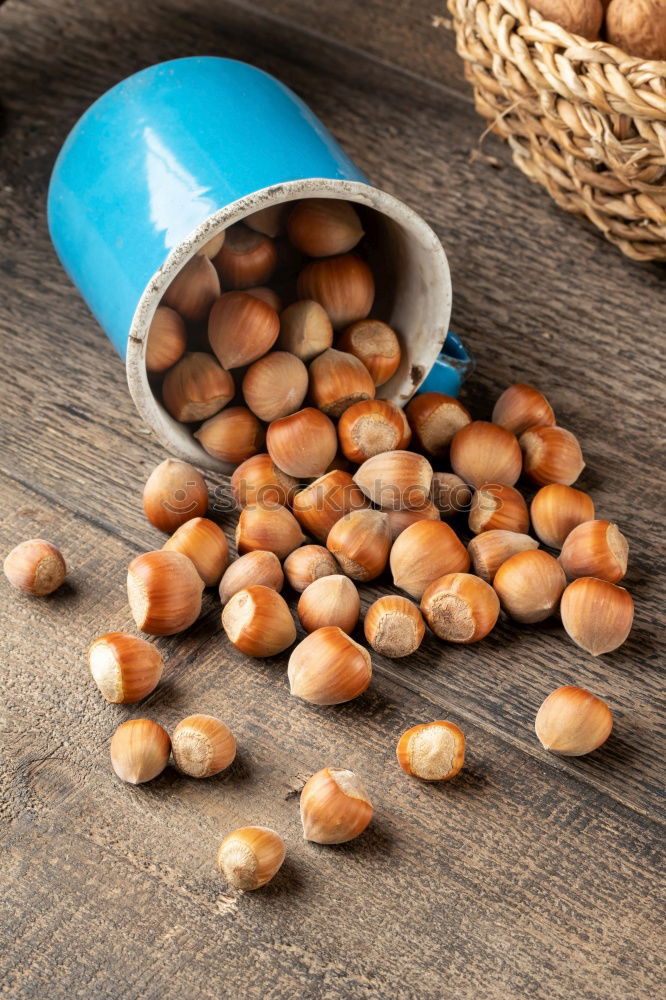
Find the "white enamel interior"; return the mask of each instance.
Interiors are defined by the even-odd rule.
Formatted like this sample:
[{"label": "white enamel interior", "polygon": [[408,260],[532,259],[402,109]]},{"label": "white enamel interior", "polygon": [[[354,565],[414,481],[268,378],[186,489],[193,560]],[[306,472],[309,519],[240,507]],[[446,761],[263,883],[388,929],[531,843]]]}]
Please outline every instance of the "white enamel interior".
[{"label": "white enamel interior", "polygon": [[145,289],[134,316],[128,342],[126,365],[129,389],[141,417],[170,455],[190,462],[200,467],[229,474],[233,467],[208,455],[193,436],[190,429],[173,419],[155,397],[147,376],[145,361],[146,340],[152,318],[169,283],[187,261],[221,230],[262,208],[306,197],[326,197],[349,200],[375,209],[377,231],[371,235],[370,263],[377,277],[377,311],[372,313],[390,324],[399,335],[403,349],[401,365],[389,382],[379,388],[378,395],[402,405],[410,398],[428,373],[441,349],[449,327],[452,295],[450,274],[446,255],[437,236],[418,214],[389,194],[364,183],[323,179],[306,179],[267,188],[234,202],[210,217],[173,250]]}]

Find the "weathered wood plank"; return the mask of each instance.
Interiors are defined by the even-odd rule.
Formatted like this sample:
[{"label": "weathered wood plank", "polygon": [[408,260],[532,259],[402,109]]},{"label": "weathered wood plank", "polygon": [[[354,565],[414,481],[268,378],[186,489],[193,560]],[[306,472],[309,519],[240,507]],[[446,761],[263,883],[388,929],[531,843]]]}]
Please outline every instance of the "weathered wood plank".
[{"label": "weathered wood plank", "polygon": [[[123,707],[104,704],[86,670],[85,647],[96,631],[129,624],[122,577],[133,547],[37,495],[4,485],[0,545],[47,522],[52,537],[67,542],[72,568],[71,586],[41,603],[4,590],[0,631],[14,637],[6,665],[2,704],[2,799],[6,823],[0,879],[5,989],[11,997],[304,997],[543,998],[648,999],[657,995],[659,931],[654,873],[659,867],[658,832],[653,822],[539,762],[463,718],[446,704],[427,703],[378,674],[366,696],[338,709],[313,709],[289,697],[283,660],[251,661],[238,655],[220,633],[218,613],[212,609],[189,634],[156,641],[169,657],[164,683],[140,706]],[[118,782],[110,768],[107,749],[115,725],[129,717],[150,716],[172,729],[182,716],[200,710],[221,715],[238,735],[240,754],[229,773],[202,783],[179,776],[171,767],[150,785],[134,788]],[[351,844],[328,850],[301,840],[297,792],[307,775],[329,762],[350,766],[364,776],[377,809],[368,834]],[[252,821],[274,825],[288,840],[288,861],[272,886],[241,898],[227,889],[214,872],[214,852],[226,830]],[[429,786],[407,779],[393,758],[398,735],[414,721],[443,715],[462,723],[468,738],[467,764],[458,779],[445,787]]]}]

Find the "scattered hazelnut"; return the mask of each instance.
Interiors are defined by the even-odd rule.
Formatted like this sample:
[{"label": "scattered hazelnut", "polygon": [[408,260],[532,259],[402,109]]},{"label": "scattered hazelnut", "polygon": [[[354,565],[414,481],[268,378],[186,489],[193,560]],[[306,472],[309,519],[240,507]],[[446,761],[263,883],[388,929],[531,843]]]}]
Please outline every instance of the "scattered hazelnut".
[{"label": "scattered hazelnut", "polygon": [[605,702],[584,689],[574,686],[563,686],[552,692],[544,701],[538,711],[535,722],[535,731],[544,748],[558,754],[569,756],[580,756],[592,752],[603,744],[609,737],[613,724],[612,714]]},{"label": "scattered hazelnut", "polygon": [[259,888],[271,881],[283,863],[286,851],[283,839],[274,831],[266,827],[255,826],[241,828],[228,835],[223,841],[218,851],[217,860],[218,868],[229,884],[240,890],[247,891]]},{"label": "scattered hazelnut", "polygon": [[451,722],[439,720],[431,723],[416,725],[404,733],[397,744],[396,753],[399,764],[407,774],[428,781],[440,781],[449,780],[457,775],[464,765],[465,737],[461,730]]},{"label": "scattered hazelnut", "polygon": [[301,817],[305,839],[320,844],[336,844],[348,842],[361,834],[367,827],[372,819],[373,807],[362,784],[354,772],[344,769],[327,767],[313,775],[306,783],[301,793],[300,804]]},{"label": "scattered hazelnut", "polygon": [[110,751],[112,767],[116,774],[121,780],[136,785],[152,780],[162,772],[168,763],[171,745],[169,735],[163,727],[149,719],[134,719],[119,725],[115,731],[111,741]]},{"label": "scattered hazelnut", "polygon": [[4,560],[3,569],[6,576],[11,585],[24,593],[34,596],[45,596],[53,592],[62,585],[66,577],[66,564],[59,550],[49,542],[42,539],[32,539],[20,543],[8,553]]}]

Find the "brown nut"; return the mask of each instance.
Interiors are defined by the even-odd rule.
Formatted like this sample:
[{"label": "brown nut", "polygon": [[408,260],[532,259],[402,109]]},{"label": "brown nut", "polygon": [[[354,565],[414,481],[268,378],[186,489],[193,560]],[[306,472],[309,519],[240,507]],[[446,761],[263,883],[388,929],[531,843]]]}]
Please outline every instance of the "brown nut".
[{"label": "brown nut", "polygon": [[466,573],[470,565],[470,558],[466,549],[450,526],[442,522],[426,520],[420,520],[404,530],[395,541],[390,556],[390,564],[394,585],[405,591],[413,598],[420,599],[428,586],[441,577],[447,574]]},{"label": "brown nut", "polygon": [[470,556],[475,574],[487,582],[492,583],[496,573],[504,562],[516,553],[528,550],[538,549],[539,542],[526,534],[496,529],[484,532],[471,540],[468,545],[468,552]]},{"label": "brown nut", "polygon": [[470,488],[460,477],[452,473],[435,472],[433,476],[431,491],[433,501],[443,518],[449,518],[468,509],[472,494]]},{"label": "brown nut", "polygon": [[367,689],[372,677],[372,667],[369,653],[338,627],[328,626],[317,629],[298,644],[291,654],[288,666],[288,675],[291,695],[317,705],[332,705],[346,702],[357,697]]},{"label": "brown nut", "polygon": [[572,485],[579,477],[585,465],[579,443],[572,433],[558,426],[551,427],[532,427],[522,434],[519,443],[523,453],[525,474],[539,485],[547,485],[553,483]]},{"label": "brown nut", "polygon": [[297,614],[304,630],[310,633],[327,626],[336,626],[349,635],[357,624],[360,613],[360,599],[357,589],[349,577],[339,574],[323,576],[311,583],[302,593],[297,606]]},{"label": "brown nut", "polygon": [[158,306],[150,325],[146,343],[145,356],[146,370],[151,373],[157,373],[164,372],[177,362],[185,352],[187,340],[185,324],[182,317],[174,310],[166,306]]},{"label": "brown nut", "polygon": [[116,704],[125,704],[137,702],[145,697],[155,689],[162,675],[164,664],[162,656],[156,646],[144,639],[121,632],[110,632],[94,640],[88,651],[88,661],[91,673],[96,684],[103,696],[108,702]]},{"label": "brown nut", "polygon": [[382,453],[366,460],[359,468],[354,476],[354,481],[373,503],[385,510],[422,509],[428,506],[433,473],[430,463],[422,456],[412,452],[400,450]]},{"label": "brown nut", "polygon": [[371,376],[364,364],[351,354],[330,348],[317,356],[311,363],[309,371],[311,396],[317,408],[331,417],[338,418],[351,406],[364,400],[374,399],[375,386]]},{"label": "brown nut", "polygon": [[357,321],[346,328],[338,339],[337,346],[340,351],[347,352],[357,357],[363,363],[370,373],[376,387],[384,384],[397,372],[401,359],[401,349],[397,335],[391,327],[376,319],[368,318]]},{"label": "brown nut", "polygon": [[226,408],[204,422],[194,435],[208,454],[221,461],[237,466],[262,450],[265,443],[265,433],[263,425],[250,410],[242,406],[232,406]]},{"label": "brown nut", "polygon": [[175,728],[172,738],[172,752],[176,765],[180,771],[192,777],[203,778],[212,776],[227,768],[233,761],[236,755],[236,740],[228,727],[218,719],[210,715],[196,714],[183,719]]},{"label": "brown nut", "polygon": [[192,561],[180,552],[158,550],[142,554],[132,560],[128,567],[127,582],[129,605],[137,627],[148,634],[157,635],[172,635],[183,631],[194,623],[200,614],[204,584]]},{"label": "brown nut", "polygon": [[504,391],[497,401],[493,410],[492,417],[493,422],[507,429],[518,437],[527,429],[534,426],[553,426],[556,422],[554,412],[549,402],[543,394],[531,386],[520,383],[511,386]]},{"label": "brown nut", "polygon": [[527,505],[521,493],[513,487],[498,483],[488,483],[479,487],[474,493],[468,520],[470,530],[476,535],[493,529],[514,531],[525,535],[529,529],[529,515]]},{"label": "brown nut", "polygon": [[258,658],[274,656],[283,651],[296,640],[296,628],[290,611],[284,599],[272,588],[259,585],[253,585],[235,593],[228,601],[222,610],[222,625],[227,636],[234,646],[247,655]]},{"label": "brown nut", "polygon": [[354,772],[346,769],[327,767],[313,775],[306,783],[301,793],[300,808],[304,836],[306,840],[321,844],[336,844],[348,842],[361,834],[367,827],[372,819],[373,807],[362,784]]},{"label": "brown nut", "polygon": [[266,503],[247,506],[241,511],[236,530],[236,542],[239,555],[248,552],[258,550],[274,552],[279,559],[284,559],[305,540],[298,521],[288,509],[279,505]]},{"label": "brown nut", "polygon": [[554,614],[558,606],[566,584],[564,572],[556,559],[544,551],[539,549],[521,551],[509,557],[498,569],[493,581],[493,586],[500,599],[503,610],[515,621],[522,623],[534,623],[542,621]]},{"label": "brown nut", "polygon": [[268,453],[279,469],[291,476],[302,478],[321,476],[325,471],[337,453],[337,437],[335,426],[325,414],[312,407],[308,407],[272,422],[267,431],[266,440]]},{"label": "brown nut", "polygon": [[230,885],[242,891],[250,891],[261,887],[271,881],[283,863],[286,851],[282,837],[272,829],[258,826],[239,828],[227,836],[220,845],[217,856],[217,864],[220,871]]},{"label": "brown nut", "polygon": [[208,508],[208,494],[206,484],[200,472],[193,466],[188,463],[169,458],[155,468],[146,482],[143,492],[143,501],[144,511],[150,523],[163,532],[170,533],[176,530],[179,526],[192,518],[205,515]]},{"label": "brown nut", "polygon": [[278,313],[265,301],[245,292],[237,291],[226,293],[220,296],[211,309],[208,324],[208,334],[210,346],[223,368],[229,370],[247,365],[258,359],[271,350],[278,336],[280,324]]},{"label": "brown nut", "polygon": [[345,574],[356,580],[367,581],[378,577],[386,566],[391,548],[391,539],[387,515],[383,512],[367,509],[363,509],[347,513],[333,525],[327,538],[326,545],[337,561]]},{"label": "brown nut", "polygon": [[579,756],[592,752],[603,744],[609,737],[613,724],[612,714],[605,702],[584,689],[574,686],[563,686],[552,692],[545,700],[540,707],[535,720],[535,731],[544,748],[558,754],[569,756]]},{"label": "brown nut", "polygon": [[352,462],[360,464],[370,457],[404,447],[403,443],[405,435],[404,416],[401,410],[392,403],[384,400],[369,399],[352,404],[342,413],[338,425],[338,435],[342,452]]},{"label": "brown nut", "polygon": [[66,564],[59,550],[49,542],[42,539],[32,539],[20,543],[11,550],[5,558],[3,565],[4,572],[11,585],[24,593],[34,596],[45,596],[53,592],[62,585],[66,577]]},{"label": "brown nut", "polygon": [[594,519],[595,509],[593,499],[584,492],[562,484],[550,484],[541,488],[533,498],[530,508],[530,514],[534,530],[541,542],[553,548],[561,549],[569,533],[580,524]]},{"label": "brown nut", "polygon": [[559,559],[561,565],[568,578],[593,577],[613,583],[619,582],[625,575],[627,570],[629,546],[627,540],[614,523],[606,520],[592,520],[576,526],[569,534],[563,544]]},{"label": "brown nut", "polygon": [[368,642],[375,651],[390,658],[398,658],[410,655],[418,649],[424,637],[425,629],[423,618],[417,606],[407,599],[397,595],[388,595],[378,599],[369,607],[364,620],[364,633]]},{"label": "brown nut", "polygon": [[209,259],[202,255],[195,255],[181,270],[172,281],[164,294],[164,303],[189,322],[202,322],[206,320],[213,304],[220,294],[220,283],[215,268]]},{"label": "brown nut", "polygon": [[223,369],[212,355],[201,352],[193,352],[184,355],[166,374],[162,387],[162,398],[165,408],[174,419],[186,423],[204,420],[214,415],[227,405],[234,397],[236,389],[231,375]]},{"label": "brown nut", "polygon": [[471,422],[471,417],[467,409],[455,398],[438,392],[424,392],[414,396],[406,408],[406,415],[416,440],[422,449],[435,456],[447,455],[453,438],[458,431]]},{"label": "brown nut", "polygon": [[270,238],[249,228],[241,223],[229,227],[226,231],[226,237],[223,244],[213,261],[223,287],[234,289],[241,289],[266,283],[272,275],[277,263],[277,252],[274,244]]},{"label": "brown nut", "polygon": [[229,562],[228,544],[222,529],[210,519],[198,517],[183,523],[163,546],[163,550],[180,552],[191,560],[206,586],[214,586],[218,584]]},{"label": "brown nut", "polygon": [[626,641],[633,623],[634,609],[633,600],[627,590],[609,582],[592,578],[579,578],[567,586],[562,596],[560,610],[563,625],[567,633],[576,644],[594,656],[614,651]]},{"label": "brown nut", "polygon": [[287,233],[292,244],[303,253],[311,257],[326,257],[346,253],[355,247],[364,234],[358,213],[350,202],[331,198],[314,198],[297,201],[287,217]]},{"label": "brown nut", "polygon": [[363,260],[351,254],[311,261],[301,272],[298,278],[297,287],[299,298],[317,301],[324,307],[335,329],[341,328],[366,317],[371,310],[375,294],[375,284],[371,270]]},{"label": "brown nut", "polygon": [[464,764],[465,738],[461,730],[451,722],[439,720],[431,723],[416,725],[402,734],[396,749],[396,756],[401,767],[409,775],[428,781],[439,781],[450,780],[458,774]]},{"label": "brown nut", "polygon": [[119,725],[115,731],[111,741],[110,751],[112,767],[119,779],[132,784],[139,784],[152,780],[162,772],[168,763],[171,745],[169,736],[162,726],[149,719],[134,719]]},{"label": "brown nut", "polygon": [[280,315],[280,331],[278,345],[282,350],[290,352],[303,361],[308,362],[332,346],[333,340],[333,327],[326,311],[317,301],[307,299],[298,301],[288,306]]},{"label": "brown nut", "polygon": [[339,568],[332,554],[323,546],[311,544],[299,547],[288,555],[284,563],[284,572],[291,587],[299,593],[303,592],[311,583],[320,578],[339,573]]},{"label": "brown nut", "polygon": [[279,592],[282,588],[284,583],[284,576],[281,564],[275,553],[262,550],[253,550],[234,561],[225,572],[220,582],[219,591],[220,600],[223,605],[227,603],[234,594],[253,585],[263,585]]},{"label": "brown nut", "polygon": [[473,421],[457,432],[451,441],[450,458],[453,471],[469,484],[477,488],[486,483],[500,483],[513,486],[520,476],[522,465],[521,449],[515,435],[499,425],[483,421]]},{"label": "brown nut", "polygon": [[270,422],[293,413],[301,407],[308,389],[308,372],[303,362],[291,353],[280,351],[274,351],[254,362],[248,369],[243,379],[242,390],[245,401],[252,412],[263,421]]},{"label": "brown nut", "polygon": [[305,532],[320,541],[325,542],[332,527],[340,518],[354,510],[369,508],[369,503],[362,492],[355,484],[350,474],[340,469],[332,469],[294,495],[292,507],[295,515]]},{"label": "brown nut", "polygon": [[440,521],[440,515],[438,510],[433,503],[429,503],[421,509],[417,510],[390,510],[386,512],[389,520],[389,528],[392,540],[395,540],[405,529],[418,521],[423,520]]},{"label": "brown nut", "polygon": [[496,593],[489,584],[477,577],[466,573],[454,573],[442,577],[435,581],[425,590],[421,602],[421,610],[429,626],[438,637],[450,642],[467,644],[481,640],[493,629],[499,616],[500,604]]},{"label": "brown nut", "polygon": [[298,480],[282,472],[267,453],[261,453],[248,459],[236,468],[231,477],[231,486],[235,501],[239,508],[255,504],[278,504],[290,507],[299,485]]}]

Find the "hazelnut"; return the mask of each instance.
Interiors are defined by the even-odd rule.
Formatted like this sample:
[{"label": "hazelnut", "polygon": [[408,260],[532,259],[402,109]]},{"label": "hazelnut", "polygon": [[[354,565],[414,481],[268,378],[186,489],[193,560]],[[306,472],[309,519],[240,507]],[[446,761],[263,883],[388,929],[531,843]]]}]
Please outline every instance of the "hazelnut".
[{"label": "hazelnut", "polygon": [[308,372],[303,362],[292,354],[282,351],[276,351],[266,355],[253,363],[248,369],[243,379],[242,390],[245,402],[255,415],[264,421],[270,422],[293,413],[301,407],[308,389]]},{"label": "hazelnut", "polygon": [[533,549],[516,553],[503,562],[494,577],[493,586],[500,599],[503,610],[515,621],[522,623],[536,623],[544,620],[556,611],[562,594],[566,585],[566,579],[563,571],[557,560],[543,550]]},{"label": "hazelnut", "polygon": [[219,591],[221,603],[226,604],[234,594],[253,585],[262,585],[280,592],[284,583],[284,576],[281,564],[275,553],[262,550],[254,550],[242,556],[233,562],[225,572],[220,582]]},{"label": "hazelnut", "polygon": [[311,299],[320,303],[326,311],[334,328],[339,329],[366,317],[371,310],[375,294],[375,285],[371,270],[363,260],[351,254],[312,261],[300,272],[297,283],[298,296],[302,299]]},{"label": "hazelnut", "polygon": [[336,574],[323,576],[309,584],[302,593],[297,606],[297,613],[303,629],[309,633],[328,626],[336,626],[349,635],[357,624],[360,613],[360,598],[354,583],[347,576]]},{"label": "hazelnut", "polygon": [[603,580],[582,577],[569,584],[563,592],[560,608],[562,622],[567,633],[576,644],[594,656],[614,651],[625,642],[631,630],[634,613],[633,600],[627,590]]},{"label": "hazelnut", "polygon": [[222,625],[227,636],[234,646],[247,655],[258,658],[274,656],[283,651],[296,640],[296,630],[290,610],[281,595],[271,588],[259,585],[253,585],[234,594],[225,605],[222,612]]},{"label": "hazelnut", "polygon": [[450,780],[458,774],[464,764],[465,738],[461,730],[451,722],[439,720],[431,723],[416,725],[404,733],[398,742],[396,753],[399,764],[407,774],[428,781],[437,781]]},{"label": "hazelnut", "polygon": [[405,598],[397,595],[388,595],[378,599],[369,607],[364,620],[364,631],[366,639],[375,651],[390,658],[398,658],[410,655],[419,648],[425,633],[425,625],[421,614],[417,606]]},{"label": "hazelnut", "polygon": [[213,262],[223,286],[232,289],[240,289],[264,284],[272,275],[277,263],[277,252],[274,244],[270,238],[240,223],[227,228],[224,242]]},{"label": "hazelnut", "polygon": [[310,393],[315,404],[321,411],[334,418],[338,418],[353,404],[364,400],[373,399],[375,394],[375,386],[371,376],[364,364],[351,354],[329,348],[311,362],[309,371],[310,381]]},{"label": "hazelnut", "polygon": [[520,447],[523,453],[525,474],[539,485],[558,483],[571,486],[579,477],[585,465],[579,443],[572,433],[558,426],[548,427],[537,426],[529,429],[520,436]]},{"label": "hazelnut", "polygon": [[294,205],[287,218],[287,234],[292,244],[303,253],[311,257],[326,257],[346,253],[355,247],[364,234],[358,214],[350,202],[326,198],[303,199]]},{"label": "hazelnut", "polygon": [[110,751],[112,767],[116,774],[121,780],[135,785],[152,780],[162,772],[168,763],[171,745],[169,735],[163,727],[149,719],[134,719],[119,725],[115,731],[111,741]]},{"label": "hazelnut", "polygon": [[477,577],[466,573],[452,573],[436,580],[425,589],[421,601],[421,610],[430,628],[441,639],[451,642],[467,644],[478,641],[486,636],[494,627],[499,616],[500,604],[496,593],[489,584]]},{"label": "hazelnut", "polygon": [[20,543],[8,553],[4,561],[3,570],[11,585],[24,593],[34,596],[45,596],[52,593],[64,582],[66,575],[66,564],[59,550],[49,542],[42,539],[32,539]]},{"label": "hazelnut", "polygon": [[391,327],[377,319],[368,318],[359,320],[346,328],[338,339],[337,345],[338,349],[356,356],[367,367],[376,387],[384,384],[397,372],[401,359],[401,349],[397,335]]},{"label": "hazelnut", "polygon": [[217,856],[217,864],[220,871],[230,885],[242,891],[250,891],[261,887],[271,881],[283,863],[286,851],[283,839],[273,830],[265,827],[254,826],[237,829],[226,837],[220,846]]},{"label": "hazelnut", "polygon": [[554,412],[549,402],[543,394],[531,386],[524,384],[515,384],[506,389],[498,399],[493,410],[492,417],[493,422],[507,429],[518,437],[527,429],[534,426],[553,426],[556,422]]},{"label": "hazelnut", "polygon": [[192,518],[205,515],[208,507],[208,494],[206,484],[200,472],[193,466],[188,463],[169,458],[155,468],[146,482],[143,492],[143,503],[144,511],[150,523],[165,533],[170,533],[176,530],[179,526]]},{"label": "hazelnut", "polygon": [[220,461],[238,465],[261,451],[265,442],[265,433],[263,425],[250,410],[242,406],[231,406],[221,411],[204,422],[194,435],[208,454]]},{"label": "hazelnut", "polygon": [[331,705],[343,703],[356,698],[366,690],[372,678],[372,666],[368,652],[337,626],[327,626],[315,630],[299,643],[290,655],[288,666],[288,674],[291,695],[317,705]]},{"label": "hazelnut", "polygon": [[313,775],[306,783],[301,793],[300,804],[301,817],[305,839],[320,844],[336,844],[348,842],[361,834],[367,827],[372,819],[373,807],[362,784],[354,772],[346,769],[327,767]]},{"label": "hazelnut", "polygon": [[203,420],[216,414],[233,399],[236,389],[231,375],[223,369],[212,355],[201,352],[193,352],[185,355],[167,372],[162,387],[162,397],[165,408],[174,419],[186,423]]},{"label": "hazelnut", "polygon": [[438,392],[424,392],[414,396],[406,408],[406,415],[416,440],[422,449],[435,456],[447,455],[453,438],[457,432],[471,422],[471,416],[465,407],[455,398]]},{"label": "hazelnut", "polygon": [[544,748],[558,754],[569,756],[579,756],[592,752],[603,744],[609,737],[613,724],[612,714],[605,702],[584,689],[574,686],[563,686],[552,692],[544,701],[538,711],[535,722],[535,731]]},{"label": "hazelnut", "polygon": [[499,425],[483,421],[473,421],[458,431],[452,439],[450,449],[450,460],[454,472],[472,486],[479,487],[487,483],[500,483],[513,486],[520,476],[522,465],[521,450],[515,435]]},{"label": "hazelnut", "polygon": [[405,591],[413,598],[420,599],[428,586],[436,580],[447,574],[466,573],[470,565],[470,559],[466,549],[450,526],[440,521],[419,520],[404,530],[395,541],[390,556],[390,564],[394,585]]},{"label": "hazelnut", "polygon": [[149,373],[160,373],[165,371],[177,362],[185,352],[187,340],[185,324],[181,316],[174,310],[166,306],[158,306],[150,325],[146,342],[145,357],[146,368]]},{"label": "hazelnut", "polygon": [[190,627],[199,617],[204,584],[192,561],[180,552],[159,550],[143,554],[132,560],[128,568],[127,586],[130,609],[138,628],[151,635],[173,635]]}]

